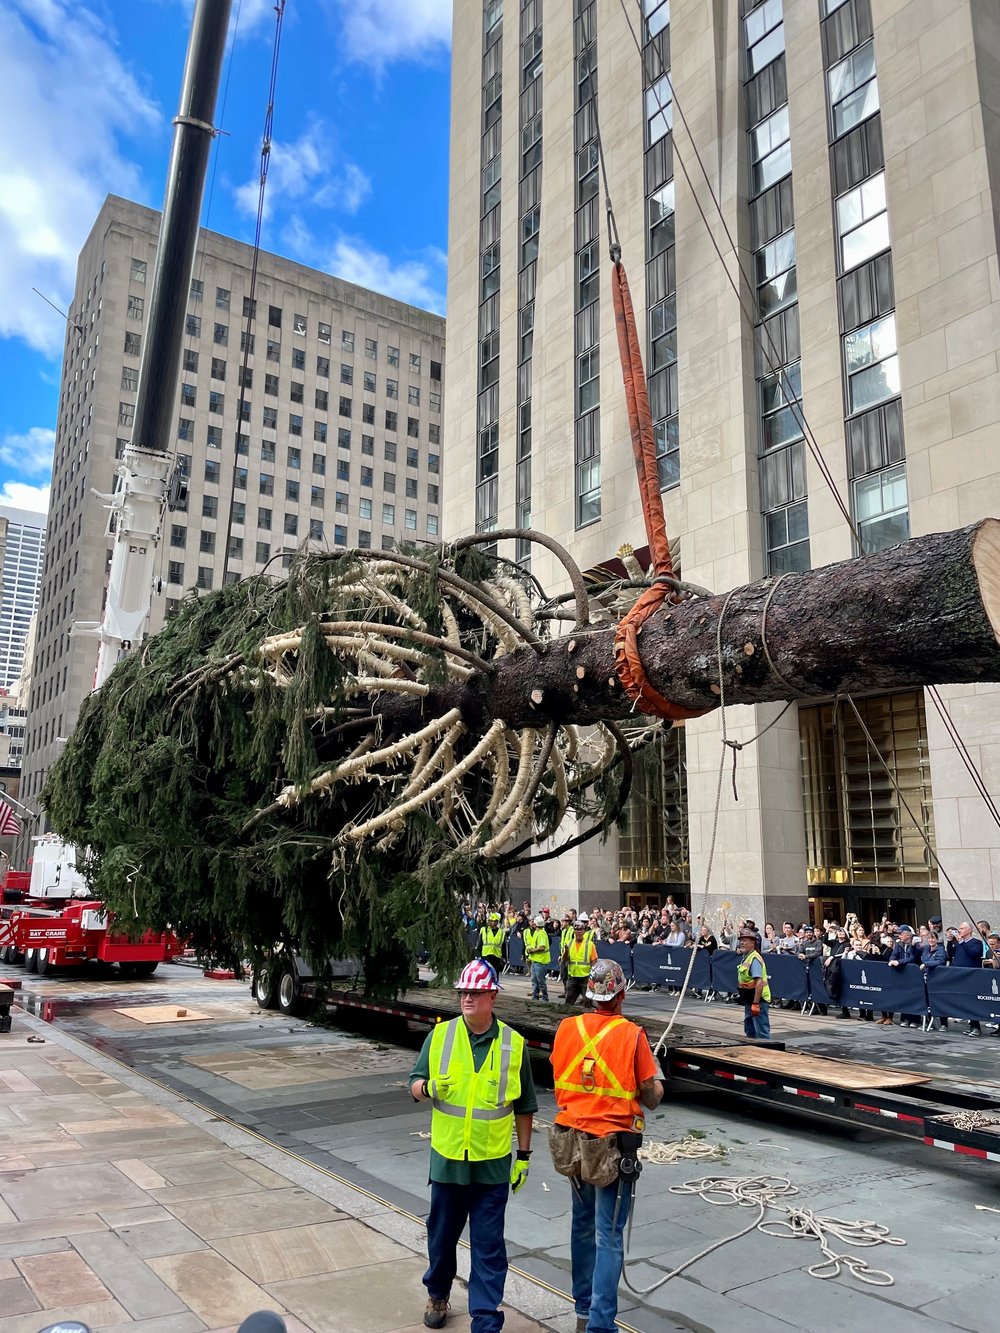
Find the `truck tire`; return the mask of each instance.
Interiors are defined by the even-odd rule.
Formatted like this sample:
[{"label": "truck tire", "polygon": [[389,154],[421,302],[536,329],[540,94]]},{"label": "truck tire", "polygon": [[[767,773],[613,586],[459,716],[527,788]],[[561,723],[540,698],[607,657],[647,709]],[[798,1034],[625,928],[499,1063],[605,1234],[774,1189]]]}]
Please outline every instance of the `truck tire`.
[{"label": "truck tire", "polygon": [[281,1013],[290,1016],[300,1013],[302,1008],[302,1001],[298,981],[293,964],[287,962],[281,971],[277,987],[277,1006]]},{"label": "truck tire", "polygon": [[34,947],[30,947],[25,951],[24,962],[25,971],[29,973],[36,973],[38,969],[38,949]]},{"label": "truck tire", "polygon": [[50,975],[56,970],[54,965],[51,960],[52,956],[52,951],[47,948],[38,948],[36,956],[36,970],[39,975]]},{"label": "truck tire", "polygon": [[134,977],[145,979],[153,976],[158,966],[158,961],[145,961],[132,964]]},{"label": "truck tire", "polygon": [[277,969],[272,965],[266,964],[259,967],[255,972],[252,993],[256,1002],[261,1009],[272,1009],[277,1006],[278,994],[278,978]]}]

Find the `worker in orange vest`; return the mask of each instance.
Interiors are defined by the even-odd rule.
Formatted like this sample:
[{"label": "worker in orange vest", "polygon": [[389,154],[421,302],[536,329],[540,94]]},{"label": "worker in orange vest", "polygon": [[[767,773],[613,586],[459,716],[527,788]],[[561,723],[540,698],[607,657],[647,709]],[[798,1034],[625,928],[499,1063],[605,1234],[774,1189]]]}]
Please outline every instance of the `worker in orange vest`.
[{"label": "worker in orange vest", "polygon": [[664,1095],[645,1030],[621,1016],[626,984],[621,966],[613,960],[599,959],[590,970],[586,994],[595,1009],[563,1020],[556,1033],[551,1059],[558,1112],[550,1141],[555,1168],[572,1180],[571,1262],[577,1333],[615,1333],[619,1284],[624,1260],[623,1235],[640,1166],[637,1157],[644,1121],[642,1108],[655,1109]]}]

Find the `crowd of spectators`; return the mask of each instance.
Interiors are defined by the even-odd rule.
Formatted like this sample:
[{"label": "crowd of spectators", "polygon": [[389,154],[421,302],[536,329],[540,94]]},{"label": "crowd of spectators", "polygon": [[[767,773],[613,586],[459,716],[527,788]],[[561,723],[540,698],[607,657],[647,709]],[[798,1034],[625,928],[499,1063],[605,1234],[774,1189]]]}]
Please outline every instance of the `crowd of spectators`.
[{"label": "crowd of spectators", "polygon": [[[825,920],[819,929],[808,923],[781,922],[780,930],[767,921],[761,931],[751,919],[738,922],[724,916],[716,932],[708,921],[677,904],[669,894],[662,908],[598,908],[589,914],[587,928],[598,941],[684,948],[736,950],[739,930],[749,928],[757,933],[759,950],[765,958],[771,952],[796,956],[807,965],[812,958],[822,958],[827,991],[835,998],[839,993],[839,959],[883,961],[892,967],[917,968],[924,972],[940,967],[1000,969],[1000,935],[986,920],[944,927],[940,915],[915,928],[893,922],[885,916],[868,931],[856,916],[850,913],[842,926],[837,920]],[[498,911],[507,934],[521,936],[534,920],[528,901],[517,910],[511,902],[495,909],[482,902],[463,909],[463,921],[468,928],[485,926],[490,911]],[[543,928],[551,935],[559,935],[578,918],[574,908],[558,914],[542,907]],[[857,1019],[885,1025],[895,1022],[893,1013],[863,1009],[857,1011]],[[919,1016],[900,1015],[901,1027],[920,1028],[924,1025]],[[983,1036],[980,1022],[969,1022],[965,1033],[972,1038]],[[834,1005],[834,1016],[851,1019],[853,1012],[846,1007]],[[931,1029],[948,1028],[948,1019],[933,1019]],[[793,1007],[796,1002],[784,1001],[782,1007]],[[1000,1025],[992,1033],[1000,1037]]]}]

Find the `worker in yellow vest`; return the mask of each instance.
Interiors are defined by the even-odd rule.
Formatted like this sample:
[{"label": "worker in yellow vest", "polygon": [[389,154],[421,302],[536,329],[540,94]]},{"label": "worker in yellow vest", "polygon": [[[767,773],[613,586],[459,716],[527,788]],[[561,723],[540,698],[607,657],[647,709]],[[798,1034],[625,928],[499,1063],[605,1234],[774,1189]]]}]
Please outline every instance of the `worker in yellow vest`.
[{"label": "worker in yellow vest", "polygon": [[492,912],[488,914],[487,925],[480,928],[478,956],[495,967],[499,973],[502,967],[503,947],[505,936],[505,932],[501,924],[500,913]]},{"label": "worker in yellow vest", "polygon": [[738,943],[741,954],[737,968],[737,984],[740,998],[744,1005],[744,1028],[746,1036],[763,1039],[770,1039],[769,1006],[771,996],[765,963],[757,948],[757,936],[755,930],[743,929],[739,932]]},{"label": "worker in yellow vest", "polygon": [[548,1001],[546,976],[550,959],[550,938],[545,929],[545,918],[540,914],[534,920],[534,926],[524,929],[523,940],[526,961],[530,966],[532,986],[532,999]]},{"label": "worker in yellow vest", "polygon": [[589,928],[589,919],[586,913],[581,913],[573,923],[573,937],[565,952],[565,958],[567,974],[565,1002],[569,1006],[583,998],[585,1008],[590,1008],[590,1003],[586,998],[587,982],[592,965],[596,962],[598,957],[593,935]]},{"label": "worker in yellow vest", "polygon": [[[504,1317],[500,1309],[508,1266],[504,1237],[505,1210],[510,1190],[519,1191],[528,1177],[533,1119],[538,1103],[522,1036],[493,1016],[495,997],[500,988],[495,969],[479,958],[466,965],[456,986],[460,996],[461,1016],[435,1026],[426,1039],[408,1080],[414,1101],[432,1101],[430,1178],[431,1204],[427,1224],[429,1266],[423,1279],[428,1295],[423,1322],[428,1329],[442,1329],[449,1313],[449,1296],[457,1269],[457,1244],[468,1221],[471,1267],[468,1291],[472,1333],[500,1333]],[[517,1155],[512,1157],[511,1139],[516,1131]]]}]

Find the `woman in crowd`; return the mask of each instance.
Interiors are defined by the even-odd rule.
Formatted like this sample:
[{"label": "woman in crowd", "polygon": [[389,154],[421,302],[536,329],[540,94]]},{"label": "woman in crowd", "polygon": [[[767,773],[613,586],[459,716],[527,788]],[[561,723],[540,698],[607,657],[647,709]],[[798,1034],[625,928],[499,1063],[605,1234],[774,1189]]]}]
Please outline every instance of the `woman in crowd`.
[{"label": "woman in crowd", "polygon": [[[863,926],[855,916],[850,935],[849,946],[844,956],[850,959],[865,961],[871,958],[870,942]],[[870,1008],[859,1008],[859,1021],[874,1021],[874,1011]]]},{"label": "woman in crowd", "polygon": [[[849,950],[850,944],[846,929],[842,927],[834,927],[824,946],[823,964],[825,977],[832,977],[835,971],[839,973],[839,964],[835,966],[835,961],[845,956]],[[840,1016],[844,1018],[850,1018],[850,1010],[845,1006],[841,1005]],[[839,992],[840,987],[838,983],[835,990]]]},{"label": "woman in crowd", "polygon": [[775,951],[777,943],[777,938],[775,928],[772,922],[766,922],[761,947],[761,953],[767,953]]},{"label": "woman in crowd", "polygon": [[730,949],[735,948],[736,934],[735,928],[732,920],[727,918],[724,921],[719,933],[719,943],[720,947]]}]

